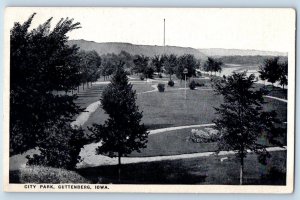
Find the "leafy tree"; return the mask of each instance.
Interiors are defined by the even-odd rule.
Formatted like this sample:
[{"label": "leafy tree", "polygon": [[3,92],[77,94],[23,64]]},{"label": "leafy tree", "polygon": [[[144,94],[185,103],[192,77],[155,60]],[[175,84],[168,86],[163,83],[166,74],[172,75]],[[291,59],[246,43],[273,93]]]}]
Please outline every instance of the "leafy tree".
[{"label": "leafy tree", "polygon": [[116,70],[116,67],[120,61],[119,57],[115,54],[114,53],[110,54],[106,54],[102,56],[101,71],[101,73],[104,78],[104,80],[108,77],[112,75]]},{"label": "leafy tree", "polygon": [[154,70],[152,66],[150,65],[149,64],[149,57],[142,55],[136,55],[133,61],[135,66],[134,71],[138,72],[136,73],[141,73],[147,78],[152,78],[153,76]]},{"label": "leafy tree", "polygon": [[215,128],[219,131],[218,150],[234,151],[240,163],[240,184],[243,184],[244,160],[248,153],[247,150],[250,150],[258,154],[259,161],[264,164],[266,160],[270,155],[267,151],[265,143],[261,140],[268,140],[271,144],[282,145],[279,139],[284,130],[279,125],[280,121],[276,117],[276,112],[274,111],[269,112],[263,111],[262,104],[265,103],[263,97],[264,92],[261,90],[254,89],[254,83],[255,77],[252,73],[248,78],[245,72],[243,73],[235,73],[228,77],[223,76],[223,79],[215,79],[214,84],[215,93],[224,96],[224,103],[221,104],[219,108],[215,108],[218,117],[214,120],[215,124]]},{"label": "leafy tree", "polygon": [[158,55],[155,55],[152,59],[151,57],[151,62],[152,66],[156,67],[155,68],[155,70],[159,75],[162,71],[163,63],[162,57]]},{"label": "leafy tree", "polygon": [[61,123],[56,123],[50,128],[46,132],[44,140],[39,142],[39,148],[40,153],[32,156],[27,156],[29,166],[30,165],[38,165],[54,167],[56,168],[75,169],[76,165],[80,160],[81,158],[79,154],[83,146],[89,142],[88,138],[84,136],[84,131],[80,128],[74,130],[69,124]]},{"label": "leafy tree", "polygon": [[81,51],[77,54],[79,54],[80,60],[80,66],[81,82],[83,83],[83,87],[84,87],[84,83],[87,83],[87,86],[89,82],[91,83],[98,80],[99,77],[100,79],[100,71],[101,59],[100,57],[96,51]]},{"label": "leafy tree", "polygon": [[204,65],[204,71],[209,72],[215,72],[216,75],[216,72],[220,72],[222,71],[222,67],[223,63],[222,62],[211,57],[208,57],[208,58]]},{"label": "leafy tree", "polygon": [[127,52],[122,50],[118,55],[118,56],[121,62],[122,61],[124,64],[124,69],[131,72],[131,73],[133,72],[132,69],[134,65],[133,60],[134,58],[132,54],[131,56],[131,54]]},{"label": "leafy tree", "polygon": [[103,108],[109,117],[103,125],[93,124],[93,127],[89,128],[94,134],[98,141],[103,142],[97,149],[97,153],[102,154],[104,153],[111,157],[118,157],[119,175],[119,179],[120,181],[121,167],[121,157],[129,154],[133,151],[140,151],[140,149],[146,147],[148,133],[144,124],[141,124],[142,114],[139,110],[135,102],[136,100],[136,93],[132,89],[132,85],[128,81],[126,74],[120,64],[110,83],[102,93],[101,102]]},{"label": "leafy tree", "polygon": [[10,32],[10,48],[10,67],[11,71],[10,76],[10,155],[21,153],[33,148],[37,147],[41,148],[46,145],[63,145],[61,139],[51,143],[55,140],[47,140],[53,132],[55,127],[60,127],[59,131],[62,133],[71,133],[65,138],[68,143],[68,136],[72,137],[71,131],[68,127],[74,116],[80,111],[78,106],[73,103],[77,96],[61,95],[55,95],[53,90],[62,90],[66,91],[78,87],[80,78],[79,71],[79,58],[77,54],[78,48],[75,46],[68,46],[67,43],[68,38],[66,34],[71,31],[80,28],[79,23],[73,23],[73,19],[61,19],[51,31],[50,26],[52,18],[31,31],[28,30],[35,15],[34,13],[29,19],[22,24],[16,22]]},{"label": "leafy tree", "polygon": [[280,79],[281,69],[279,62],[279,57],[272,57],[274,58],[269,58],[264,60],[264,64],[259,67],[260,78],[263,80],[267,80],[268,82],[272,83],[272,86],[274,86],[274,83]]},{"label": "leafy tree", "polygon": [[171,78],[174,73],[175,73],[177,65],[177,56],[173,54],[169,54],[171,55],[165,55],[163,60],[164,62],[163,61],[164,68],[167,74],[169,74],[170,78],[170,82],[172,80]]},{"label": "leafy tree", "polygon": [[285,61],[281,63],[280,64],[280,71],[279,82],[281,86],[282,84],[283,90],[284,88],[285,87],[283,86],[288,85],[288,63],[289,62]]},{"label": "leafy tree", "polygon": [[186,67],[188,71],[188,72],[186,75],[186,77],[191,78],[189,77],[196,76],[196,70],[200,65],[199,61],[192,55],[190,54],[187,54],[183,55],[178,58],[177,67],[175,72],[178,79],[184,80],[185,76],[183,73],[183,71]]}]

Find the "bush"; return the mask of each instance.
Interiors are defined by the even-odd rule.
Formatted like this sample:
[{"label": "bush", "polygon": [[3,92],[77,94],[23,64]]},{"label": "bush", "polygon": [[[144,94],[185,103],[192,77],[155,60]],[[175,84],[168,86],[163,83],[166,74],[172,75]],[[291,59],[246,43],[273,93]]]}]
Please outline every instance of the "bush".
[{"label": "bush", "polygon": [[142,80],[142,82],[145,78],[145,76],[144,75],[140,75],[140,80]]},{"label": "bush", "polygon": [[193,90],[196,88],[196,84],[194,80],[192,80],[189,84],[190,89]]},{"label": "bush", "polygon": [[164,92],[165,90],[165,84],[159,83],[157,86],[159,92]]},{"label": "bush", "polygon": [[37,166],[28,166],[21,168],[18,174],[19,178],[18,179],[20,183],[34,183],[38,184],[47,183],[52,184],[73,183],[90,183],[89,181],[74,171],[71,171],[63,169],[49,167]]},{"label": "bush", "polygon": [[158,76],[158,78],[164,78],[161,76],[163,75],[159,73]]},{"label": "bush", "polygon": [[70,125],[60,124],[56,124],[52,128],[48,130],[47,137],[44,142],[40,143],[38,147],[40,154],[34,154],[31,156],[25,156],[28,160],[27,164],[32,165],[47,166],[57,168],[74,169],[81,158],[80,158],[79,154],[83,146],[88,143],[88,138],[84,134],[82,129],[71,129]]},{"label": "bush", "polygon": [[169,86],[172,87],[173,87],[175,83],[174,82],[173,80],[169,80],[168,83]]},{"label": "bush", "polygon": [[219,132],[216,130],[212,128],[205,128],[205,130],[196,129],[192,129],[190,138],[193,142],[198,143],[203,143],[216,142],[218,140],[219,136]]}]

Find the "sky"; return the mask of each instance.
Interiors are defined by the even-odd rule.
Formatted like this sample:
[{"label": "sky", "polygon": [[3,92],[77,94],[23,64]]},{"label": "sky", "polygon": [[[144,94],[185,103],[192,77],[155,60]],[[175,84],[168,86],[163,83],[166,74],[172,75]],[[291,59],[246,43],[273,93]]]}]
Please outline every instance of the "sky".
[{"label": "sky", "polygon": [[136,44],[153,45],[163,45],[163,19],[166,19],[166,45],[199,48],[251,49],[269,51],[290,52],[295,42],[294,36],[295,30],[295,14],[293,9],[206,9],[188,8],[184,9],[168,8],[80,8],[8,8],[6,11],[6,29],[10,29],[16,21],[20,22],[24,22],[33,12],[37,13],[32,24],[32,28],[36,27],[47,20],[48,18],[53,17],[53,25],[61,18],[69,17],[74,19],[75,22],[81,22],[82,29],[75,30],[68,34],[69,39],[81,39],[98,42],[123,42]]}]

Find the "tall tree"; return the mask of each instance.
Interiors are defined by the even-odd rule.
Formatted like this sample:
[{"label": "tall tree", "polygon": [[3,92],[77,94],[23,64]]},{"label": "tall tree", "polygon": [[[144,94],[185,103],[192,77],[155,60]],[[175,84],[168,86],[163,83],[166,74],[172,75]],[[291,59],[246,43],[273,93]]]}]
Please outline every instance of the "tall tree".
[{"label": "tall tree", "polygon": [[183,55],[178,58],[177,67],[175,72],[178,79],[184,80],[185,76],[183,72],[186,67],[188,71],[188,72],[186,75],[186,77],[190,78],[191,77],[196,76],[196,70],[200,65],[199,61],[192,55],[191,54],[187,54]]},{"label": "tall tree", "polygon": [[103,125],[95,124],[90,129],[94,134],[98,141],[102,141],[101,145],[97,149],[98,154],[106,153],[111,157],[118,157],[118,172],[119,180],[120,182],[121,170],[121,157],[129,154],[133,151],[140,151],[140,149],[146,147],[148,133],[144,124],[141,124],[142,114],[135,102],[136,100],[136,93],[132,89],[132,85],[128,83],[128,79],[124,70],[120,64],[110,83],[102,93],[101,102],[103,108],[109,117]]},{"label": "tall tree", "polygon": [[204,67],[204,71],[209,72],[211,72],[212,75],[212,72],[215,72],[216,75],[216,72],[220,72],[222,71],[222,67],[223,63],[219,60],[217,60],[211,57],[208,57],[207,61],[205,63],[203,69]]},{"label": "tall tree", "polygon": [[275,57],[271,58],[265,59],[263,65],[262,64],[259,68],[260,77],[262,80],[266,80],[271,83],[272,83],[272,86],[274,86],[274,83],[278,81],[280,78],[281,70],[280,68],[279,57]]},{"label": "tall tree", "polygon": [[89,82],[91,83],[95,81],[97,81],[100,76],[100,71],[101,59],[97,52],[95,51],[81,51],[79,52],[80,62],[80,72],[82,80],[81,80],[84,86],[84,83],[87,83],[87,87]]},{"label": "tall tree", "polygon": [[240,184],[243,184],[244,160],[248,153],[247,149],[259,154],[259,161],[264,162],[267,157],[270,156],[266,149],[266,145],[259,140],[265,137],[265,140],[268,140],[271,144],[282,145],[278,138],[283,133],[283,129],[279,126],[280,122],[276,117],[275,111],[267,112],[263,110],[262,105],[264,102],[263,96],[264,92],[253,88],[255,77],[252,73],[248,78],[245,72],[243,73],[235,73],[228,77],[224,77],[220,80],[215,78],[214,87],[216,94],[222,95],[224,98],[224,103],[221,104],[219,108],[216,108],[217,117],[214,121],[216,125],[214,126],[219,132],[220,137],[218,143],[219,150],[234,151],[240,163]]},{"label": "tall tree", "polygon": [[175,73],[177,65],[177,56],[173,54],[169,54],[171,55],[165,55],[163,61],[163,65],[166,73],[169,74],[170,82],[172,79],[172,75]]},{"label": "tall tree", "polygon": [[32,148],[40,147],[53,141],[44,140],[49,137],[49,131],[59,124],[61,124],[60,128],[64,129],[68,129],[73,118],[80,110],[74,103],[76,96],[60,95],[55,95],[53,90],[62,90],[67,91],[73,88],[76,88],[79,83],[80,78],[78,68],[79,58],[77,55],[78,48],[75,46],[68,46],[67,43],[68,38],[66,34],[73,30],[80,28],[79,23],[73,23],[73,19],[66,18],[59,21],[51,31],[50,26],[52,18],[31,31],[28,30],[35,15],[34,13],[29,19],[22,24],[16,22],[10,32],[10,48],[10,67],[11,71],[10,76],[10,155],[21,153]]},{"label": "tall tree", "polygon": [[152,58],[151,59],[151,66],[152,64],[155,68],[155,70],[159,75],[162,71],[163,63],[162,56],[156,55]]},{"label": "tall tree", "polygon": [[281,84],[284,90],[285,85],[288,85],[288,61],[283,61],[285,62],[280,63],[280,72],[279,80],[280,86]]},{"label": "tall tree", "polygon": [[133,61],[135,66],[135,70],[137,73],[141,73],[147,78],[152,78],[153,76],[154,70],[152,66],[150,65],[149,64],[149,57],[142,55],[136,55],[134,60]]},{"label": "tall tree", "polygon": [[113,54],[108,54],[102,55],[101,69],[101,73],[104,78],[104,80],[108,77],[112,75],[116,70],[116,66],[117,66],[119,62],[121,62],[120,58],[116,54],[112,53]]}]

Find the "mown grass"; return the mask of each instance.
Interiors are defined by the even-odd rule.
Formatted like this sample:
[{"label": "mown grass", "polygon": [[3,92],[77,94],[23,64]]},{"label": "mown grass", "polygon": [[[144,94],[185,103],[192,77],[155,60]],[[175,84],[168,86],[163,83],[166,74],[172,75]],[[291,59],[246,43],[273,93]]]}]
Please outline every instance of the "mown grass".
[{"label": "mown grass", "polygon": [[[188,129],[183,129],[171,131],[150,135],[148,137],[147,147],[143,149],[142,148],[140,153],[136,152],[131,153],[128,157],[134,157],[157,156],[164,156],[173,155],[186,154],[195,153],[208,152],[212,152],[217,150],[217,143],[215,142],[201,143],[197,143],[190,139],[192,135],[191,132],[192,128],[186,128]],[[269,142],[266,138],[262,137],[258,139],[258,143],[268,146],[275,146]],[[284,145],[288,144],[287,143],[287,138],[285,133],[283,136],[277,139]],[[282,124],[282,127],[286,128],[286,124]],[[197,128],[196,129],[202,130],[205,128]]]},{"label": "mown grass", "polygon": [[[122,165],[121,184],[224,184],[235,185],[239,184],[239,164],[236,157],[232,155],[222,162],[220,160],[221,156],[215,156],[167,161],[133,164]],[[244,179],[244,184],[249,185],[285,185],[286,181],[286,151],[282,151],[280,152],[271,152],[272,157],[268,161],[266,166],[259,163],[255,154],[249,154],[245,160]],[[118,183],[118,178],[117,166],[102,166],[90,168],[79,169],[78,172],[93,183]]]},{"label": "mown grass", "polygon": [[70,171],[65,169],[61,169],[49,167],[37,166],[25,166],[27,167],[23,167],[18,170],[10,171],[10,183],[33,183],[37,184],[44,183],[54,184],[65,183],[89,183],[89,180],[86,179],[74,171]]},{"label": "mown grass", "polygon": [[[155,129],[176,126],[200,124],[212,123],[212,120],[216,117],[214,107],[218,107],[222,102],[222,97],[213,93],[215,92],[208,90],[191,90],[187,89],[187,100],[184,99],[184,90],[167,90],[163,93],[156,92],[150,93],[138,94],[137,102],[140,111],[143,111],[143,117],[142,122],[150,129]],[[276,100],[265,98],[266,103],[264,107],[265,110],[275,110],[278,114],[279,119],[286,123],[287,119],[287,103]],[[86,126],[90,126],[94,123],[103,123],[108,117],[100,107],[91,116],[85,125]]]}]

